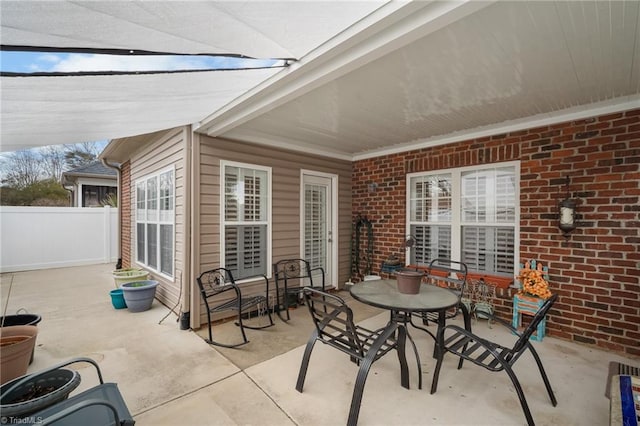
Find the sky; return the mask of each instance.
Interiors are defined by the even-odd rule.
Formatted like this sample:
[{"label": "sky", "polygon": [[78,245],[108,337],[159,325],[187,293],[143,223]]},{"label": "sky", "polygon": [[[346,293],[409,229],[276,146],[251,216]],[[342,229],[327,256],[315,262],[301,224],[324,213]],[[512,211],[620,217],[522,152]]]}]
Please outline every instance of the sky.
[{"label": "sky", "polygon": [[277,65],[277,61],[271,60],[249,59],[226,57],[190,56],[169,55],[157,56],[130,56],[95,54],[50,53],[46,52],[21,52],[1,51],[0,56],[0,71],[7,72],[32,73],[37,72],[122,71],[145,71],[211,69],[230,68],[250,68]]}]

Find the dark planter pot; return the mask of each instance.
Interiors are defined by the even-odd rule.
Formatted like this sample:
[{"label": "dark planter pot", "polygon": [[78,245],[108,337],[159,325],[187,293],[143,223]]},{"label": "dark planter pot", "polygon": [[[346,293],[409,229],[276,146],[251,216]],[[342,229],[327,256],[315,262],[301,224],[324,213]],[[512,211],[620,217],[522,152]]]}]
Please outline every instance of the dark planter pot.
[{"label": "dark planter pot", "polygon": [[[36,326],[42,319],[41,315],[33,314],[16,314],[14,315],[0,316],[0,323],[2,327],[5,327],[21,325],[29,325]],[[35,347],[31,354],[29,364],[33,363],[34,353]]]},{"label": "dark planter pot", "polygon": [[145,311],[151,308],[155,295],[158,282],[154,280],[147,280],[143,281],[139,281],[122,284],[121,288],[123,292],[124,299],[127,307],[130,312],[140,312]]},{"label": "dark planter pot", "polygon": [[65,399],[80,383],[81,379],[77,371],[65,369],[56,369],[45,373],[23,376],[3,384],[0,388],[0,409],[3,417],[13,418],[12,423],[17,418],[27,416]]},{"label": "dark planter pot", "polygon": [[425,272],[419,271],[400,270],[402,271],[396,271],[395,273],[397,281],[397,287],[399,292],[405,294],[418,294],[420,289],[421,282]]},{"label": "dark planter pot", "polygon": [[41,321],[42,317],[36,314],[17,314],[15,315],[8,315],[4,317],[0,315],[0,323],[3,326],[26,325],[37,325]]}]

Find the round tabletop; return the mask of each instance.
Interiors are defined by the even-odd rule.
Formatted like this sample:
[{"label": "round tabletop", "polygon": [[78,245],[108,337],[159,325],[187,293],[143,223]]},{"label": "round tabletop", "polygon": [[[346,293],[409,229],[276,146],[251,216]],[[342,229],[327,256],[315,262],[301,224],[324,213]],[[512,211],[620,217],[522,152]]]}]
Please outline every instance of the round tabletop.
[{"label": "round tabletop", "polygon": [[423,283],[418,294],[406,294],[400,293],[397,289],[397,284],[396,280],[376,280],[357,283],[351,286],[350,292],[354,299],[366,304],[385,309],[392,310],[416,312],[423,312],[438,311],[456,306],[458,303],[458,295],[449,289]]}]

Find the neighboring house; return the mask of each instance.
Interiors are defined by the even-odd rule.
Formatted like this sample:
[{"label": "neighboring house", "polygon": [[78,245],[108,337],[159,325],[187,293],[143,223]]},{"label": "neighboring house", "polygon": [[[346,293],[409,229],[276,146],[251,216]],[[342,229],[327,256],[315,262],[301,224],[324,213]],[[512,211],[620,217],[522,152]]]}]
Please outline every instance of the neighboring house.
[{"label": "neighboring house", "polygon": [[[241,282],[244,276],[263,274],[271,277],[271,264],[282,258],[304,257],[327,268],[329,286],[339,287],[352,277],[350,252],[353,219],[359,214],[367,215],[373,224],[375,269],[389,254],[397,254],[406,234],[416,235],[422,248],[412,251],[408,263],[424,264],[437,255],[465,260],[472,270],[509,278],[518,273],[518,263],[535,258],[549,265],[552,290],[562,296],[547,325],[549,334],[638,356],[638,216],[640,171],[638,126],[640,109],[577,120],[354,161],[209,137],[191,131],[189,126],[112,141],[100,155],[108,161],[122,163],[122,242],[123,266],[143,266],[162,282],[157,295],[169,306],[181,303],[182,312],[189,312],[191,326],[197,328],[205,321],[195,279],[201,271],[221,266],[232,268]],[[578,201],[579,227],[566,239],[558,228],[558,202],[568,194]],[[509,318],[513,289],[500,289],[494,302],[500,314]],[[246,294],[251,294],[253,281],[241,283]]]},{"label": "neighboring house", "polygon": [[115,200],[117,197],[117,173],[115,169],[104,166],[101,161],[96,161],[89,164],[63,173],[63,185],[71,191],[72,207],[98,207],[108,204],[107,199]]}]

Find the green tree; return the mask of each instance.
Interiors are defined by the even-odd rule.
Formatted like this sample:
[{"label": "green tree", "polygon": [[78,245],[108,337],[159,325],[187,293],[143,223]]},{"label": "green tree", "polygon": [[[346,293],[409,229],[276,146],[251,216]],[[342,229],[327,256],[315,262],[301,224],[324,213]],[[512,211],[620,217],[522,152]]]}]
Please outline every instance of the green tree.
[{"label": "green tree", "polygon": [[62,175],[64,171],[84,166],[96,160],[99,153],[104,146],[104,142],[89,142],[71,145],[58,145],[0,154],[0,205],[13,205],[68,206],[69,200],[68,192],[61,185]]},{"label": "green tree", "polygon": [[62,187],[60,183],[52,179],[47,179],[30,184],[23,188],[19,188],[8,186],[3,186],[0,190],[0,204],[4,205],[23,206],[69,206],[69,192]]}]

